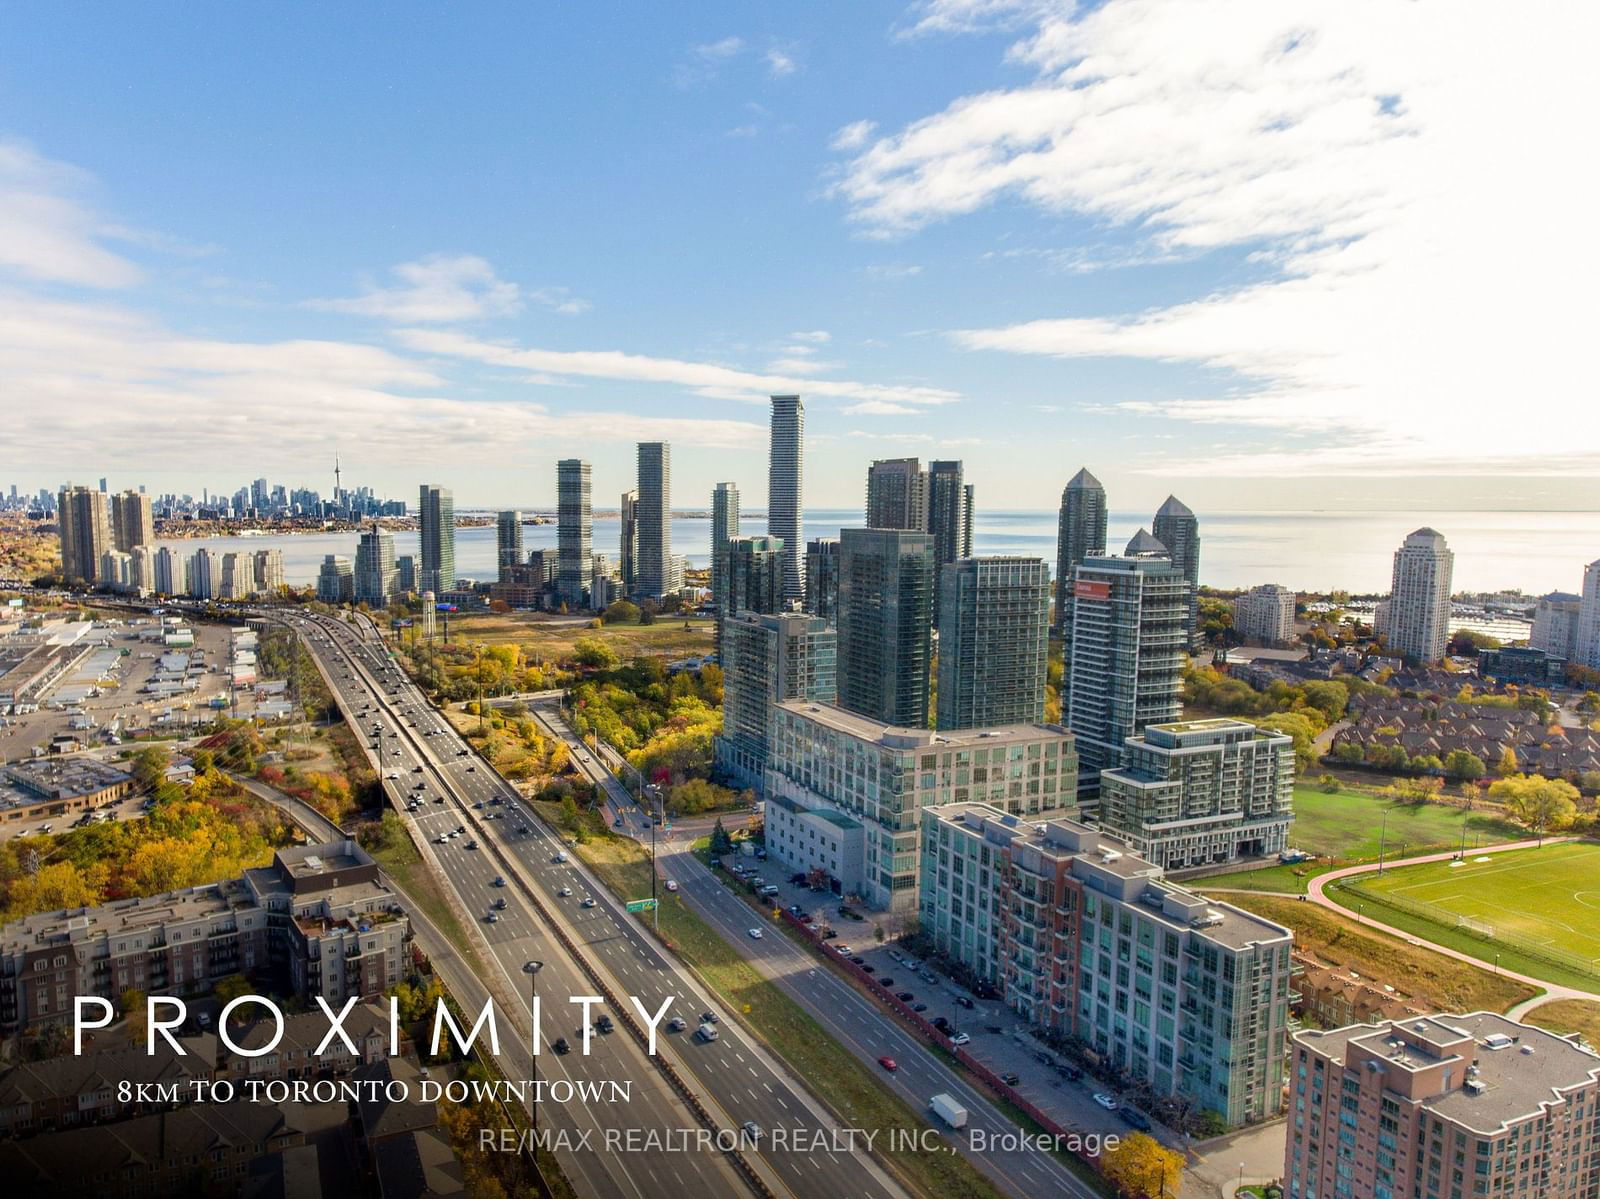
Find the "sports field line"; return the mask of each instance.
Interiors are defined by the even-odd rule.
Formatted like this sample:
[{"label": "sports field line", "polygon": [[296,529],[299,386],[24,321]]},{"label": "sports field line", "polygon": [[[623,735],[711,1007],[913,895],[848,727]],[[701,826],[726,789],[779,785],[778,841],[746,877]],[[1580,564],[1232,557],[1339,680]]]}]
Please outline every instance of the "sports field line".
[{"label": "sports field line", "polygon": [[[1452,894],[1428,901],[1467,919],[1488,923],[1515,933],[1522,938],[1536,944],[1547,944],[1560,948],[1564,946],[1559,939],[1547,934],[1546,929],[1558,929],[1570,934],[1576,944],[1593,946],[1600,950],[1600,940],[1581,933],[1567,922],[1545,917],[1538,918],[1532,928],[1522,922],[1528,919],[1527,912],[1472,896]],[[1460,907],[1451,906],[1460,902]]]}]

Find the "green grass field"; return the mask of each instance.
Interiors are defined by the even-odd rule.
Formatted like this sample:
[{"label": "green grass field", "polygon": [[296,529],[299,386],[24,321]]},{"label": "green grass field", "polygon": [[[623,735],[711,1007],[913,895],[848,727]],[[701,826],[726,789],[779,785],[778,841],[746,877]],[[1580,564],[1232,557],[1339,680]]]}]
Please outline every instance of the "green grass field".
[{"label": "green grass field", "polygon": [[1501,965],[1540,977],[1594,990],[1600,981],[1600,845],[1571,843],[1476,858],[1469,852],[1463,864],[1433,863],[1360,877],[1353,889],[1337,890],[1334,896],[1343,906],[1492,962],[1498,952]]},{"label": "green grass field", "polygon": [[[1462,836],[1462,822],[1465,818],[1467,848],[1521,839],[1527,834],[1516,825],[1490,812],[1467,812],[1440,804],[1409,804],[1349,791],[1326,793],[1314,785],[1300,785],[1295,790],[1295,820],[1290,832],[1290,845],[1342,866],[1378,860],[1381,842],[1386,860],[1457,848]],[[1310,877],[1333,867],[1327,861],[1286,866],[1278,865],[1207,877],[1195,885],[1304,894]]]}]

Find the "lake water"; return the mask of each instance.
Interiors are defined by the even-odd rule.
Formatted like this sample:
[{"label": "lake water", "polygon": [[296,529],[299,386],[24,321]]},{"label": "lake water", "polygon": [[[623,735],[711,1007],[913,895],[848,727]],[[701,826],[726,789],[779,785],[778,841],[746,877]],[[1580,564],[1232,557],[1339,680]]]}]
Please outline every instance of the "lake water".
[{"label": "lake water", "polygon": [[[1581,590],[1583,565],[1600,558],[1600,512],[1462,512],[1201,513],[1201,583],[1228,589],[1273,582],[1308,591],[1387,592],[1393,552],[1409,532],[1426,524],[1442,532],[1455,553],[1454,590],[1487,591],[1517,587],[1531,594]],[[293,586],[313,585],[323,555],[334,552],[355,559],[356,533],[211,538],[166,543],[191,553],[201,545],[221,550],[275,548],[283,550],[286,580]],[[978,511],[974,552],[1039,557],[1054,567],[1057,517],[1054,511]],[[456,530],[456,566],[460,575],[485,581],[496,576],[495,528],[488,526]],[[672,525],[673,548],[695,566],[707,565],[711,525],[708,518],[677,518]],[[806,513],[805,537],[837,536],[840,528],[862,523],[859,510],[816,510]],[[1150,518],[1148,513],[1112,512],[1108,538],[1117,550]],[[617,562],[620,528],[617,517],[593,522],[593,549]],[[525,525],[524,549],[556,547],[556,525]],[[396,555],[417,554],[416,532],[395,533]],[[746,514],[741,530],[747,534],[765,532],[764,515]]]}]

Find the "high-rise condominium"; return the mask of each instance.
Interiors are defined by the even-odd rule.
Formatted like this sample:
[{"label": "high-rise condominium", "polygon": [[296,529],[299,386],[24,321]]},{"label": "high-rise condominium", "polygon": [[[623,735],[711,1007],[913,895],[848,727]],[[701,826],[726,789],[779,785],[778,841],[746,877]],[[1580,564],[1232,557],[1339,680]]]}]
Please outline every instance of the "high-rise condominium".
[{"label": "high-rise condominium", "polygon": [[398,591],[398,577],[393,536],[386,530],[375,525],[360,535],[354,568],[354,600],[375,608],[387,607]]},{"label": "high-rise condominium", "polygon": [[713,585],[720,597],[721,616],[730,616],[738,612],[775,613],[783,609],[782,591],[783,547],[780,538],[764,537],[736,537],[725,543],[714,567]]},{"label": "high-rise condominium", "polygon": [[1190,584],[1189,617],[1189,633],[1192,641],[1198,631],[1198,610],[1197,597],[1200,542],[1198,522],[1193,512],[1174,496],[1169,495],[1155,516],[1150,530],[1155,538],[1165,546],[1173,561]]},{"label": "high-rise condominium", "polygon": [[671,486],[670,445],[664,441],[637,444],[638,542],[636,592],[642,598],[659,598],[673,588],[674,566],[671,545]]},{"label": "high-rise condominium", "polygon": [[767,533],[782,540],[784,547],[784,575],[783,594],[786,601],[801,602],[805,597],[806,567],[802,535],[803,513],[803,471],[804,407],[798,395],[771,396],[768,509]]},{"label": "high-rise condominium", "polygon": [[1108,516],[1106,496],[1103,485],[1084,467],[1069,481],[1063,492],[1059,515],[1057,561],[1055,584],[1056,601],[1054,619],[1057,627],[1064,637],[1070,635],[1073,578],[1078,565],[1088,555],[1102,553],[1106,547]]},{"label": "high-rise condominium", "polygon": [[[194,599],[214,599],[219,597],[222,583],[222,556],[202,546],[191,558],[187,572],[188,592]],[[339,559],[345,566],[348,570],[348,559]],[[347,594],[342,597],[347,600],[351,597]]]},{"label": "high-rise condominium", "polygon": [[1289,1100],[1295,1117],[1285,1136],[1284,1194],[1292,1199],[1365,1199],[1372,1196],[1454,1199],[1479,1196],[1539,1199],[1590,1199],[1600,1192],[1600,1166],[1595,1153],[1595,1111],[1600,1099],[1600,1059],[1584,1044],[1496,1013],[1480,1011],[1464,1015],[1437,1015],[1294,1033],[1289,1043]]},{"label": "high-rise condominium", "polygon": [[1296,596],[1295,591],[1277,584],[1265,584],[1256,587],[1235,601],[1233,607],[1233,628],[1241,636],[1271,645],[1288,643],[1293,640]]},{"label": "high-rise condominium", "polygon": [[253,556],[256,588],[258,593],[275,599],[285,585],[284,565],[281,550],[275,548],[255,551]]},{"label": "high-rise condominium", "polygon": [[868,469],[865,517],[868,528],[926,531],[928,514],[927,505],[928,478],[916,457],[874,461]]},{"label": "high-rise condominium", "polygon": [[712,599],[721,606],[724,602],[718,580],[718,562],[726,554],[729,539],[739,537],[740,527],[739,494],[737,486],[731,482],[716,483],[712,498],[711,543],[712,571]]},{"label": "high-rise condominium", "polygon": [[522,516],[521,511],[500,511],[497,517],[497,564],[503,574],[505,568],[520,565],[523,561],[523,539]]},{"label": "high-rise condominium", "polygon": [[1411,533],[1394,555],[1391,594],[1388,602],[1386,626],[1387,641],[1392,650],[1421,662],[1438,661],[1444,657],[1449,638],[1450,593],[1454,558],[1443,536],[1431,528],[1425,527]]},{"label": "high-rise condominium", "polygon": [[638,491],[630,490],[621,494],[619,508],[620,539],[619,550],[619,574],[624,594],[633,594],[636,588],[638,541],[637,510]]},{"label": "high-rise condominium", "polygon": [[841,531],[838,602],[839,698],[840,706],[892,726],[925,728],[928,720],[934,571],[931,537],[920,531],[847,529]]},{"label": "high-rise condominium", "polygon": [[174,596],[182,594],[186,589],[184,576],[185,572],[185,564],[181,556],[170,547],[163,546],[155,552],[151,589],[160,596]]},{"label": "high-rise condominium", "polygon": [[827,621],[806,614],[741,611],[720,621],[720,658],[724,672],[723,732],[713,742],[718,771],[740,787],[764,787],[769,750],[769,731],[774,704],[788,700],[834,701],[836,693],[836,632]]},{"label": "high-rise condominium", "polygon": [[1048,647],[1049,571],[1043,560],[1017,557],[965,558],[942,566],[939,576],[939,673],[937,727],[942,730],[1041,722],[1044,716]]},{"label": "high-rise condominium", "polygon": [[837,538],[818,538],[807,541],[805,561],[806,566],[803,611],[831,621],[835,618],[837,603],[839,559],[839,543]]},{"label": "high-rise condominium", "polygon": [[1592,669],[1600,669],[1600,559],[1585,567],[1582,595],[1579,604],[1576,626],[1574,659],[1580,664]]},{"label": "high-rise condominium", "polygon": [[[1582,606],[1582,596],[1569,593],[1553,592],[1541,597],[1536,608],[1529,643],[1530,647],[1584,665],[1580,650],[1578,632]],[[1600,563],[1591,564],[1590,570],[1600,576]],[[1600,613],[1600,602],[1595,609]]]},{"label": "high-rise condominium", "polygon": [[1066,724],[1076,736],[1080,760],[1080,799],[1092,799],[1097,792],[1099,771],[1122,765],[1126,740],[1149,725],[1177,720],[1181,713],[1183,655],[1188,643],[1188,582],[1159,542],[1141,528],[1120,556],[1090,554],[1077,566],[1071,600],[1073,623],[1067,664]]},{"label": "high-rise condominium", "polygon": [[450,490],[436,485],[423,484],[420,489],[419,506],[422,586],[439,594],[455,587],[455,537],[453,495]]},{"label": "high-rise condominium", "polygon": [[933,538],[936,566],[942,568],[945,564],[970,556],[971,537],[969,525],[970,486],[963,484],[963,463],[958,460],[936,460],[929,463],[926,486],[927,508],[927,530]]},{"label": "high-rise condominium", "polygon": [[138,546],[154,544],[153,502],[151,497],[138,491],[130,489],[112,497],[112,520],[115,543],[119,551],[129,553]]},{"label": "high-rise condominium", "polygon": [[576,459],[558,461],[558,514],[556,588],[558,601],[574,612],[584,607],[592,570],[591,466],[588,462]]},{"label": "high-rise condominium", "polygon": [[105,491],[80,486],[61,489],[58,500],[58,518],[64,577],[68,583],[93,583],[98,579],[101,557],[105,552],[114,548],[114,540]]}]

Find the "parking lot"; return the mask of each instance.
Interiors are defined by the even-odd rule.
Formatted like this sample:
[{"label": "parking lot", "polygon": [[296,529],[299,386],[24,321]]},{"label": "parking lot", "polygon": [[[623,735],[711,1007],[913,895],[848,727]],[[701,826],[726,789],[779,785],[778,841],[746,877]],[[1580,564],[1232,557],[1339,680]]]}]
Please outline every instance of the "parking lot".
[{"label": "parking lot", "polygon": [[[953,1037],[967,1037],[962,1047],[1036,1107],[1065,1125],[1083,1128],[1132,1130],[1143,1114],[1127,1105],[1106,1084],[1081,1071],[1031,1036],[1019,1019],[999,1001],[981,999],[926,963],[906,956],[885,929],[885,941],[879,944],[875,930],[886,923],[870,910],[845,907],[838,896],[811,891],[775,861],[730,854],[725,862],[756,875],[778,891],[770,897],[779,906],[808,915],[820,934],[831,928],[835,935],[826,942],[837,954],[843,946],[851,951],[843,956],[858,963],[884,992],[900,998],[931,1023],[946,1022]],[[1149,1133],[1170,1146],[1183,1148],[1186,1138],[1158,1123],[1153,1123]],[[769,918],[761,924],[764,936],[780,935]],[[1117,1106],[1114,1111],[1095,1099],[1098,1094]],[[859,920],[841,913],[854,911]]]},{"label": "parking lot", "polygon": [[[98,686],[100,694],[87,696],[69,710],[50,707],[52,696],[73,681],[67,678],[45,695],[37,711],[5,717],[0,727],[0,762],[16,762],[32,755],[35,746],[48,747],[56,736],[71,734],[87,745],[105,744],[105,731],[115,724],[125,731],[150,727],[169,709],[177,716],[208,713],[207,705],[216,698],[228,698],[231,681],[227,673],[229,632],[226,626],[197,623],[193,627],[195,645],[188,653],[203,652],[204,671],[196,676],[198,688],[173,699],[144,694],[141,690],[157,671],[163,647],[140,640],[141,626],[117,624],[91,634],[95,642],[105,641],[109,648],[122,651],[110,677]],[[73,723],[94,722],[89,728],[73,728]]]}]

